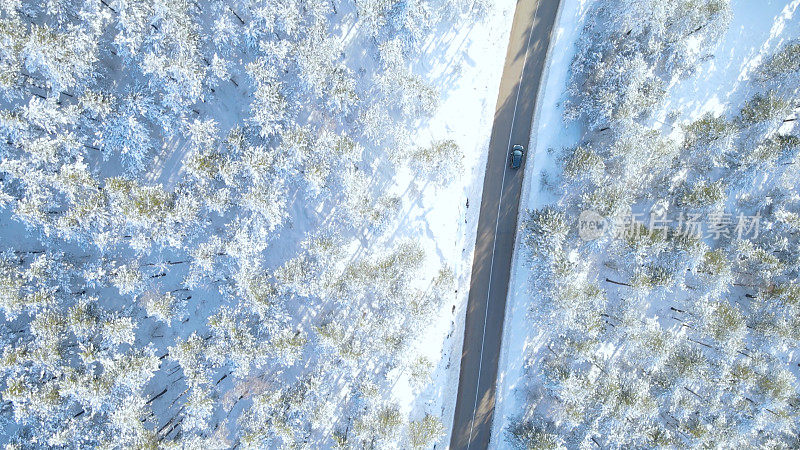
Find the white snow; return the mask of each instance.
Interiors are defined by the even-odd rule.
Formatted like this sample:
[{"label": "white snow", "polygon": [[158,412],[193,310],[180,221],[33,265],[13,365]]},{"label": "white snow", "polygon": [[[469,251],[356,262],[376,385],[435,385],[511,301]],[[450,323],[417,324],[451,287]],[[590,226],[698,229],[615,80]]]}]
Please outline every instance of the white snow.
[{"label": "white snow", "polygon": [[709,111],[719,114],[730,104],[738,104],[744,100],[748,92],[746,84],[750,79],[752,71],[770,54],[787,42],[800,36],[800,29],[792,21],[796,22],[800,0],[793,0],[789,2],[779,0],[753,1],[742,0],[731,2],[733,18],[727,33],[714,53],[714,58],[700,65],[690,78],[678,81],[671,87],[666,101],[656,119],[663,122],[671,111],[680,111],[686,120],[692,120]]},{"label": "white snow", "polygon": [[[416,340],[416,356],[424,356],[436,364],[430,386],[422,393],[414,392],[407,373],[400,373],[391,385],[391,396],[412,419],[422,417],[427,412],[441,417],[446,431],[441,442],[449,442],[457,392],[464,321],[480,202],[491,128],[515,4],[513,0],[496,0],[490,16],[446,38],[451,43],[434,64],[423,60],[419,65],[431,71],[432,77],[439,80],[446,92],[436,113],[427,126],[418,130],[417,145],[424,145],[434,139],[445,137],[455,139],[464,154],[463,175],[459,181],[441,189],[428,182],[415,181],[415,174],[407,169],[397,174],[396,183],[400,186],[407,186],[406,195],[416,195],[417,199],[401,212],[398,233],[413,237],[425,248],[426,252],[453,269],[458,281],[455,303],[443,305],[433,322]],[[434,272],[438,266],[432,265],[424,273]]]}]

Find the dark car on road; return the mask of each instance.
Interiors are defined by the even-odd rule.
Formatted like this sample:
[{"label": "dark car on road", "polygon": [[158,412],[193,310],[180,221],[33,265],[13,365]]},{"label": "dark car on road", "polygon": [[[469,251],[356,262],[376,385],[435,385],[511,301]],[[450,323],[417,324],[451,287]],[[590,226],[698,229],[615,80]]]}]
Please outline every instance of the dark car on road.
[{"label": "dark car on road", "polygon": [[512,147],[509,158],[510,162],[510,166],[512,169],[516,169],[520,167],[524,154],[524,146],[517,144]]}]

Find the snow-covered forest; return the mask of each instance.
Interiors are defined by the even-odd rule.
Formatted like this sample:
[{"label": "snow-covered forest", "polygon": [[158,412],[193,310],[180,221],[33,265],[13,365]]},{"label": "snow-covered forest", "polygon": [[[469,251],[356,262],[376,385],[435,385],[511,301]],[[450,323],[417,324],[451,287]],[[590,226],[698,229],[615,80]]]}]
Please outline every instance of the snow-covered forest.
[{"label": "snow-covered forest", "polygon": [[[527,306],[524,334],[529,337],[515,394],[523,408],[510,413],[501,438],[513,448],[798,448],[800,444],[800,285],[797,280],[800,263],[800,143],[798,128],[800,61],[798,1],[758,2],[718,0],[592,0],[581,3],[585,10],[563,91],[561,126],[577,131],[575,139],[545,150],[551,163],[529,180],[541,206],[528,212],[523,221],[521,250],[528,291],[519,294]],[[591,218],[602,218],[603,233],[581,233],[586,210]],[[721,71],[730,82],[703,84]],[[741,64],[731,55],[752,47]],[[702,98],[690,110],[691,97]],[[725,39],[740,39],[728,46]]]},{"label": "snow-covered forest", "polygon": [[[445,100],[446,88],[468,74],[486,82],[486,97],[493,104],[500,67],[491,62],[495,75],[475,75],[448,51],[448,45],[472,45],[463,32],[488,18],[507,28],[495,5],[486,0],[46,0],[8,0],[0,3],[0,353],[0,441],[14,448],[388,448],[426,448],[446,438],[445,398],[433,372],[451,370],[451,362],[426,356],[416,341],[444,316],[445,332],[451,338],[461,276],[465,220],[463,175],[482,159],[463,147],[441,125],[436,132],[422,132]],[[430,190],[455,206],[441,219],[454,225],[447,241],[435,241],[440,231],[406,231],[420,224],[412,209]],[[411,387],[410,406],[398,404],[390,392],[400,376]],[[486,53],[502,53],[506,40],[502,31],[482,47]],[[475,129],[480,104],[459,118]],[[425,341],[439,357],[442,342]],[[414,174],[406,184],[396,182],[400,173]]]}]

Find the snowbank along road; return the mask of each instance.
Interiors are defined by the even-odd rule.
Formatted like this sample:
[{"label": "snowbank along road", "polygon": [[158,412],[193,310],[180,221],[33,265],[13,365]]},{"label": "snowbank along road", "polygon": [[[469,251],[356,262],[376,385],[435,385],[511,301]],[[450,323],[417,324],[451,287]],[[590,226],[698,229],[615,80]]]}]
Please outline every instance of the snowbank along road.
[{"label": "snowbank along road", "polygon": [[510,169],[508,162],[509,148],[515,144],[529,143],[532,122],[547,51],[559,4],[559,0],[520,0],[517,4],[496,108],[486,168],[466,316],[465,330],[457,399],[450,449],[471,449],[488,448],[495,401],[495,388],[501,345],[502,333],[524,168]]}]

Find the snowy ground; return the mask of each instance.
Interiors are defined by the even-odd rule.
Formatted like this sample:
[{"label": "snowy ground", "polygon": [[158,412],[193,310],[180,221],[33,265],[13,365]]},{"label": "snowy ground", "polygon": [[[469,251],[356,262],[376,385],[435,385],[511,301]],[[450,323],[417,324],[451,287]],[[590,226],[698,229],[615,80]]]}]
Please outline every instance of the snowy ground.
[{"label": "snowy ground", "polygon": [[[408,374],[398,374],[391,387],[392,396],[413,419],[427,412],[441,417],[446,431],[440,442],[448,442],[455,407],[460,365],[460,351],[463,341],[464,321],[483,179],[493,116],[515,4],[513,0],[497,0],[490,17],[448,37],[450,44],[437,64],[423,63],[420,71],[430,70],[446,93],[439,108],[427,127],[418,130],[417,140],[422,145],[439,136],[453,137],[464,152],[464,171],[459,183],[453,183],[443,190],[428,183],[421,185],[414,181],[414,174],[407,169],[397,175],[396,182],[398,186],[408,186],[408,192],[418,192],[418,199],[402,210],[397,232],[418,240],[429,255],[452,268],[458,281],[455,303],[443,305],[434,322],[417,340],[415,347],[420,355],[438,363],[432,375],[433,381],[423,393],[415,393],[409,382]],[[435,273],[436,266],[432,265],[426,273]]]},{"label": "snowy ground", "polygon": [[[665,133],[669,133],[674,125],[664,125],[671,112],[679,111],[677,123],[686,123],[709,111],[720,113],[727,107],[740,105],[746,100],[749,92],[746,84],[753,70],[763,59],[789,40],[797,38],[800,32],[797,26],[800,2],[772,0],[760,2],[733,0],[732,5],[733,19],[730,28],[712,59],[703,63],[690,78],[674,82],[669,88],[666,102],[655,116],[654,127],[664,126]],[[593,0],[567,0],[562,3],[557,32],[551,48],[542,95],[532,130],[530,148],[535,150],[534,164],[528,164],[522,203],[530,211],[558,200],[541,187],[541,172],[553,170],[552,154],[547,150],[573,146],[581,138],[579,129],[573,126],[565,129],[562,104],[569,74],[569,68],[585,15]],[[529,356],[534,361],[548,339],[547,330],[538,328],[531,318],[539,301],[528,280],[529,267],[521,240],[518,234],[504,329],[503,348],[498,379],[498,395],[492,441],[497,448],[505,447],[504,432],[507,425],[524,411],[531,400],[525,396],[535,388],[536,380],[530,380],[524,365]]]},{"label": "snowy ground", "polygon": [[746,83],[750,78],[752,72],[764,58],[778,49],[783,44],[798,37],[800,30],[797,26],[800,1],[770,0],[756,2],[741,0],[732,2],[733,19],[728,32],[715,52],[715,56],[712,60],[702,64],[691,78],[679,82],[671,87],[668,99],[663,107],[660,119],[664,119],[669,112],[677,110],[682,113],[682,119],[692,120],[709,111],[720,113],[728,105],[739,105],[745,100],[748,93]]}]

